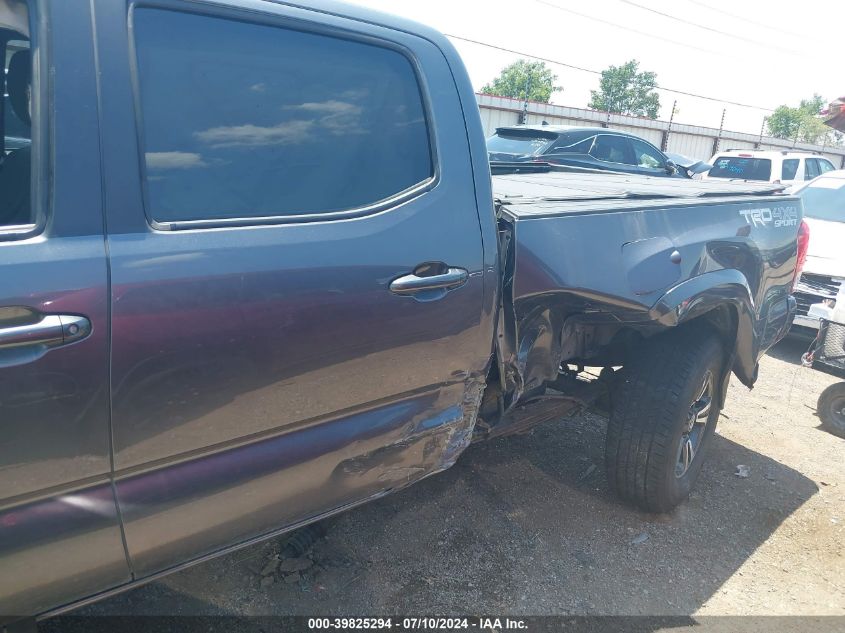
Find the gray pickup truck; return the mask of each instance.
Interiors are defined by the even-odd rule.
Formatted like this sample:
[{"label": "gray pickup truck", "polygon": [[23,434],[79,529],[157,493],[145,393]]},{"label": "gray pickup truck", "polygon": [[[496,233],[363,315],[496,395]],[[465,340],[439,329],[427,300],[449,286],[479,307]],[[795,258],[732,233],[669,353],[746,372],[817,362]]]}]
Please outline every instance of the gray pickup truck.
[{"label": "gray pickup truck", "polygon": [[701,467],[732,372],[749,388],[757,378],[758,359],[788,330],[795,308],[790,293],[800,255],[801,203],[765,185],[701,182],[499,165],[492,177],[475,96],[461,61],[444,36],[416,24],[329,1],[209,0],[2,0],[0,28],[6,50],[8,103],[30,132],[29,141],[5,147],[0,184],[0,613],[8,617],[54,614],[385,495],[449,467],[473,441],[524,431],[537,423],[592,407],[608,413],[607,480],[623,499],[653,511],[668,511],[686,497]]}]

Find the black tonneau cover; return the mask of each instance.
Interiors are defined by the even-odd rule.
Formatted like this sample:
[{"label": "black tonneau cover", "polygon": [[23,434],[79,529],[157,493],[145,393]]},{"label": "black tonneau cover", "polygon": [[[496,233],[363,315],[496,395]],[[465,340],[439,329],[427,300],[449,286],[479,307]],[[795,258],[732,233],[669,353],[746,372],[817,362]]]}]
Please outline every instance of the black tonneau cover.
[{"label": "black tonneau cover", "polygon": [[625,200],[649,200],[717,198],[769,195],[783,191],[784,186],[779,184],[730,181],[701,181],[682,178],[654,177],[606,172],[567,171],[556,170],[543,173],[519,173],[493,176],[494,199],[501,205],[521,205],[554,202],[569,202]]}]

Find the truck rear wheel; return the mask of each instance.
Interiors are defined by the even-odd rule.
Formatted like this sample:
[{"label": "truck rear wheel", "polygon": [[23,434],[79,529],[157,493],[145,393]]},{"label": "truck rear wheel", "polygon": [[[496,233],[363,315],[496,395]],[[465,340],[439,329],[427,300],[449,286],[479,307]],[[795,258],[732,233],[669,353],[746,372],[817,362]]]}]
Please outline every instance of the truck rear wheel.
[{"label": "truck rear wheel", "polygon": [[845,381],[828,386],[820,395],[817,406],[817,411],[825,429],[838,436],[845,438]]},{"label": "truck rear wheel", "polygon": [[687,498],[698,476],[720,413],[719,396],[723,366],[723,350],[719,339],[708,330],[697,330],[670,333],[645,342],[632,361],[625,366],[613,392],[605,452],[607,478],[614,491],[622,498],[652,512],[667,512]]}]

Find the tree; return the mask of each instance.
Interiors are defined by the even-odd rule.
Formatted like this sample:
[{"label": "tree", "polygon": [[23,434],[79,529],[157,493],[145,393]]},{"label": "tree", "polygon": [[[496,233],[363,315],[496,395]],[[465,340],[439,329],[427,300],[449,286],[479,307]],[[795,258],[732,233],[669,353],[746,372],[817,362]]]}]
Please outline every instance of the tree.
[{"label": "tree", "polygon": [[786,105],[781,105],[767,118],[766,125],[769,135],[778,138],[794,140],[798,138],[799,133],[804,116],[802,112],[797,108],[793,108]]},{"label": "tree", "polygon": [[825,101],[819,94],[814,94],[812,98],[801,100],[798,107],[792,107],[785,105],[780,106],[767,119],[766,124],[769,134],[774,137],[812,144],[819,144],[838,145],[840,141],[835,132],[826,126],[819,115],[825,105]]},{"label": "tree", "polygon": [[628,115],[643,116],[653,119],[657,118],[660,106],[659,96],[654,90],[656,86],[656,72],[639,72],[639,63],[634,59],[621,66],[611,66],[601,73],[600,87],[599,91],[591,91],[591,99],[588,107],[593,109]]},{"label": "tree", "polygon": [[553,93],[563,89],[554,85],[558,77],[541,61],[530,62],[526,60],[520,60],[511,64],[502,70],[498,77],[481,89],[482,94],[487,94],[548,103]]}]

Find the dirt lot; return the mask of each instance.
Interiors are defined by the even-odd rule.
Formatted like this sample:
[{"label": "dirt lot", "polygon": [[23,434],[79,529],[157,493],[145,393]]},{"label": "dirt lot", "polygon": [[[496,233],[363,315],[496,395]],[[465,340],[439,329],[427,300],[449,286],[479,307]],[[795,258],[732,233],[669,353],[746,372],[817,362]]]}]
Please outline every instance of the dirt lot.
[{"label": "dirt lot", "polygon": [[[472,447],[452,469],[400,493],[344,514],[326,525],[327,532],[300,562],[302,573],[260,575],[283,544],[283,539],[242,550],[84,609],[86,614],[324,614],[345,615],[413,613],[582,614],[814,614],[845,615],[845,441],[820,430],[814,407],[819,392],[836,379],[801,367],[798,360],[808,343],[788,338],[763,361],[758,385],[751,393],[734,381],[709,460],[690,500],[670,516],[652,516],[624,507],[609,494],[603,471],[603,420],[588,415],[540,427],[530,434]],[[738,464],[750,467],[747,479],[736,476]]]}]

